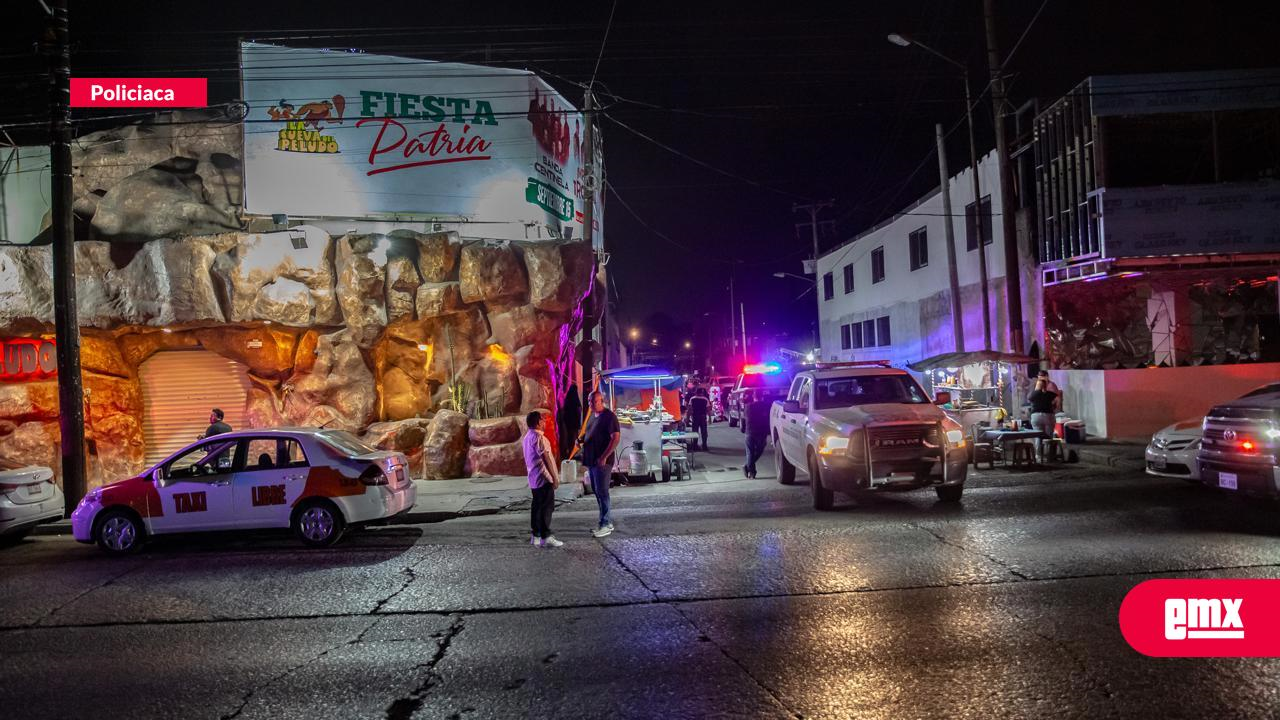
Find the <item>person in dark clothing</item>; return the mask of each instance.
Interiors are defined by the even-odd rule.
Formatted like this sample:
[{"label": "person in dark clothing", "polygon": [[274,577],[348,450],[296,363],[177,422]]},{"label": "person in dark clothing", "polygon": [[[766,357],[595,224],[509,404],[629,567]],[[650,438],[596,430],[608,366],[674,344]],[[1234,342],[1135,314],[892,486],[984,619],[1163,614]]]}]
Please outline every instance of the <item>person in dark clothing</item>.
[{"label": "person in dark clothing", "polygon": [[771,403],[758,397],[752,400],[747,406],[744,415],[744,425],[746,449],[746,463],[744,467],[744,474],[749,478],[755,478],[757,474],[756,463],[763,454],[770,432],[769,428],[771,407]]},{"label": "person in dark clothing", "polygon": [[[1054,438],[1056,416],[1055,411],[1058,398],[1058,394],[1049,390],[1047,379],[1038,379],[1034,389],[1027,398],[1031,408],[1031,427],[1042,432],[1045,438]],[[1045,444],[1036,439],[1037,453],[1043,462]]]},{"label": "person in dark clothing", "polygon": [[[562,409],[557,416],[560,438],[576,438],[581,427],[582,407],[576,384],[570,386],[565,396]],[[569,459],[573,451],[572,442],[565,442],[560,445],[561,460]]]},{"label": "person in dark clothing", "polygon": [[692,431],[699,434],[701,442],[701,449],[705,451],[709,450],[708,443],[708,420],[710,413],[710,397],[705,387],[698,385],[692,392],[688,400],[686,411],[689,418]]},{"label": "person in dark clothing", "polygon": [[593,493],[597,501],[599,510],[598,528],[592,533],[594,537],[604,537],[612,533],[614,527],[611,520],[609,490],[609,485],[615,460],[615,451],[620,440],[620,425],[614,413],[605,407],[603,394],[599,390],[591,392],[588,398],[591,410],[587,421],[582,444],[582,462],[586,466]]},{"label": "person in dark clothing", "polygon": [[224,417],[224,413],[221,409],[213,408],[210,413],[209,421],[210,425],[204,434],[201,439],[212,437],[221,434],[231,432],[232,430],[231,426],[223,421]]}]

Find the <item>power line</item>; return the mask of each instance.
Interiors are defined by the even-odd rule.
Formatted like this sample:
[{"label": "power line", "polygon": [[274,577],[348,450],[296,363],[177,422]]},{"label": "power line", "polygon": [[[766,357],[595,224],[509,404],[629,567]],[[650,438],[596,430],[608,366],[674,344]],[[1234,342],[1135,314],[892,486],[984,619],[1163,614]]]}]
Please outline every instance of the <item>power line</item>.
[{"label": "power line", "polygon": [[612,25],[617,6],[617,0],[614,0],[599,51],[591,77],[591,81],[588,84],[588,88],[594,86],[599,69]]}]

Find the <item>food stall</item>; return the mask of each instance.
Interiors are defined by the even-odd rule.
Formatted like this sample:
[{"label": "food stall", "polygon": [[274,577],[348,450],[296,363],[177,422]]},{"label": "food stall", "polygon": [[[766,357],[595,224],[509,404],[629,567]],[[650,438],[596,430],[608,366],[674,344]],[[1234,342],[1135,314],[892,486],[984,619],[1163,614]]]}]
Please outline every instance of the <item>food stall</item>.
[{"label": "food stall", "polygon": [[620,427],[620,439],[616,455],[615,472],[631,477],[647,477],[652,480],[686,479],[689,474],[688,453],[683,443],[697,439],[696,434],[686,433],[677,427],[679,408],[679,389],[683,383],[683,377],[652,366],[638,365],[606,371],[601,377],[608,404],[618,418]]},{"label": "food stall", "polygon": [[979,351],[944,353],[907,366],[912,370],[921,373],[924,377],[926,390],[933,396],[944,392],[950,394],[950,402],[943,404],[941,409],[963,426],[966,436],[970,436],[974,425],[985,423],[990,427],[996,427],[1000,421],[1016,413],[1029,384],[1026,373],[1018,371],[1021,367],[1036,363],[1037,359],[1024,355],[986,350]]}]

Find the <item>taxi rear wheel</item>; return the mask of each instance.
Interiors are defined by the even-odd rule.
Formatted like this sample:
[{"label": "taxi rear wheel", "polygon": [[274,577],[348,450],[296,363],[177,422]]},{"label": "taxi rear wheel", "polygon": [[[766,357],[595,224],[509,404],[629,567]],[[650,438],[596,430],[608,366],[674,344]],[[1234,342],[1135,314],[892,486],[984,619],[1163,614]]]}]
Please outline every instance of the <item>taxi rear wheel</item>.
[{"label": "taxi rear wheel", "polygon": [[115,555],[123,555],[137,552],[143,544],[144,532],[141,521],[133,514],[125,510],[113,509],[105,511],[97,522],[95,535],[97,543],[101,549]]},{"label": "taxi rear wheel", "polygon": [[340,511],[329,501],[311,501],[299,507],[293,517],[293,530],[300,540],[309,547],[330,547],[342,537],[346,525]]}]

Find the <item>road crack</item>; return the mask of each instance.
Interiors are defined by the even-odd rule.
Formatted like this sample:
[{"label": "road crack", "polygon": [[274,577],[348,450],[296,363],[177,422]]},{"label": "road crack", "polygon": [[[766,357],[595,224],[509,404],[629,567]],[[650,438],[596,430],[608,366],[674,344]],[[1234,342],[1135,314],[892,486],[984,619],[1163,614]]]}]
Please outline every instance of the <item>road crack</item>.
[{"label": "road crack", "polygon": [[[271,678],[264,683],[252,687],[242,696],[239,705],[228,713],[222,715],[220,720],[233,720],[240,716],[251,700],[259,691],[264,690],[299,670],[320,660],[336,649],[351,644],[355,641],[344,641],[326,648],[319,653],[291,667]],[[382,619],[374,618],[369,624],[358,633],[357,638],[361,637]]]},{"label": "road crack", "polygon": [[111,585],[122,578],[144,567],[145,563],[141,562],[128,569],[107,579],[99,584],[84,590],[65,602],[52,609],[43,616],[30,624],[31,627],[40,626],[59,612],[95,591],[102,589]]},{"label": "road crack", "polygon": [[1007,562],[988,553],[974,549],[963,544],[948,539],[939,532],[924,526],[908,522],[907,526],[927,533],[943,544],[984,559],[1000,567],[1020,580],[1031,580],[1032,578],[1019,571]]},{"label": "road crack", "polygon": [[789,707],[776,690],[765,683],[741,661],[729,652],[727,648],[718,642],[681,608],[681,604],[660,598],[657,592],[637,573],[625,563],[622,559],[608,544],[601,540],[600,545],[622,569],[636,579],[644,589],[653,596],[653,602],[669,607],[690,627],[696,632],[698,641],[709,642],[732,664],[775,702],[778,706],[792,717],[801,720],[804,716]]},{"label": "road crack", "polygon": [[416,688],[407,695],[391,702],[387,707],[385,717],[389,720],[408,720],[424,703],[428,694],[442,679],[435,669],[447,653],[453,640],[463,630],[465,615],[455,613],[454,620],[438,641],[436,653],[426,662],[414,667],[414,671],[426,671],[422,681]]},{"label": "road crack", "polygon": [[369,614],[374,614],[378,613],[390,602],[406,590],[411,584],[417,580],[416,568],[421,564],[441,550],[434,552],[428,552],[416,561],[400,570],[400,573],[406,577],[399,588],[386,597],[379,600]]}]

